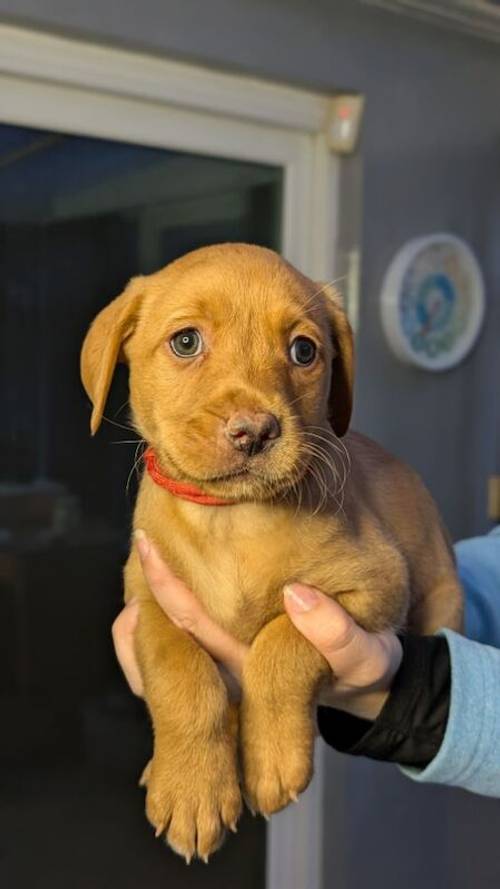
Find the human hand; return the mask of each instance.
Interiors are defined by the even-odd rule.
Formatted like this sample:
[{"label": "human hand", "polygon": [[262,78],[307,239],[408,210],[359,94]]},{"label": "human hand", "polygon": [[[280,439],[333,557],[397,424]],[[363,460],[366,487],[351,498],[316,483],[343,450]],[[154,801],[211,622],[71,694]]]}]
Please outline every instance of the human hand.
[{"label": "human hand", "polygon": [[298,583],[285,587],[284,603],[287,613],[296,627],[325,658],[332,670],[332,681],[322,689],[318,702],[366,719],[376,720],[388,697],[392,683],[401,663],[403,652],[400,639],[390,630],[371,634],[357,624],[347,611],[335,601],[314,588]]},{"label": "human hand", "polygon": [[[284,607],[295,626],[326,659],[332,670],[332,682],[322,690],[319,702],[367,719],[375,719],[384,705],[402,657],[402,648],[397,636],[389,631],[371,634],[363,630],[340,605],[317,590],[299,583],[292,583],[284,589]],[[175,625],[190,633],[217,662],[233,698],[237,698],[244,663],[248,648],[212,620],[186,585],[174,575],[142,531],[136,531],[136,545],[146,581],[157,602]],[[142,681],[135,654],[133,638],[140,605],[132,599],[114,621],[112,632],[116,655],[132,691],[139,696],[143,693]]]},{"label": "human hand", "polygon": [[[143,532],[138,530],[135,534],[135,543],[146,581],[157,602],[174,624],[192,635],[217,663],[233,700],[239,699],[242,669],[248,646],[241,643],[210,618],[196,597],[183,581],[176,577]],[[139,615],[139,602],[133,598],[126,604],[113,623],[112,636],[116,655],[126,679],[134,695],[143,696],[143,684],[134,646],[134,635]]]}]

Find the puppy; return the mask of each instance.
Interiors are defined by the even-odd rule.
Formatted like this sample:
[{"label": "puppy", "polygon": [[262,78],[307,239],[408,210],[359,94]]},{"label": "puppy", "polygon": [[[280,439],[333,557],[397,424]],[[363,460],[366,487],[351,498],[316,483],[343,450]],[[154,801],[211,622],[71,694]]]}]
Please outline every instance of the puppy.
[{"label": "puppy", "polygon": [[125,597],[141,601],[136,643],[154,734],[154,755],[145,772],[147,816],[159,834],[165,834],[171,847],[189,860],[195,854],[205,859],[219,846],[226,826],[234,829],[241,810],[241,788],[251,808],[270,815],[303,791],[311,779],[314,730],[313,711],[318,688],[330,678],[326,662],[294,628],[283,609],[283,586],[301,580],[335,598],[367,631],[405,627],[427,634],[442,626],[460,628],[462,604],[452,553],[433,501],[416,474],[364,436],[348,431],[352,406],[353,336],[336,292],[309,280],[271,250],[243,244],[224,244],[194,251],[152,275],[132,279],[124,292],[96,317],[84,342],[81,366],[84,386],[93,404],[91,434],[98,430],[116,362],[123,359],[130,365],[130,400],[134,425],[149,446],[133,524],[145,530],[174,571],[193,589],[211,616],[251,648],[244,670],[240,710],[230,703],[216,664],[188,633],[172,624],[154,601],[146,585],[136,553],[132,550],[125,569]]}]

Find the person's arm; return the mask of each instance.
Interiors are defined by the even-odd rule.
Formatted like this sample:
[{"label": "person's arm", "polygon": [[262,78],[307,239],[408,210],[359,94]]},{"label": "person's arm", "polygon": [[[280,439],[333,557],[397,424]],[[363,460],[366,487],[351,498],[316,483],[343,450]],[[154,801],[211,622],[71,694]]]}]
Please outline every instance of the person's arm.
[{"label": "person's arm", "polygon": [[446,639],[438,637],[401,636],[403,655],[400,667],[395,676],[384,706],[375,720],[361,719],[342,709],[327,707],[318,707],[318,726],[320,733],[326,742],[340,752],[411,766],[424,767],[433,759],[440,749],[447,725],[450,699],[450,659]]},{"label": "person's arm", "polygon": [[[371,723],[335,709],[320,708],[318,721],[321,733],[327,742],[340,751],[398,763],[406,775],[414,780],[456,786],[478,794],[500,797],[500,650],[465,638],[449,630],[444,630],[441,635],[432,639],[415,638],[413,651],[405,666],[405,657],[385,706],[376,720]],[[423,653],[426,645],[432,642],[435,646],[432,652]],[[428,661],[421,674],[417,668],[419,662]],[[448,658],[451,670],[445,665]],[[445,649],[450,653],[443,657]]]},{"label": "person's arm", "polygon": [[435,757],[422,769],[403,769],[407,775],[417,781],[438,783],[460,787],[478,794],[500,797],[500,697],[499,690],[500,668],[500,650],[465,638],[449,630],[443,630],[442,634],[449,647],[451,667],[451,691],[449,713],[443,741]]},{"label": "person's arm", "polygon": [[450,784],[487,796],[500,797],[500,696],[499,692],[500,666],[500,592],[500,526],[487,535],[459,542],[455,547],[458,569],[465,593],[465,638],[449,630],[443,630],[440,634],[447,642],[450,658],[451,680],[449,714],[442,743],[436,755],[423,770],[404,769],[405,773],[417,781]]},{"label": "person's arm", "polygon": [[500,697],[497,690],[500,673],[500,650],[473,640],[490,641],[500,645],[500,536],[498,530],[487,536],[464,541],[456,546],[459,573],[466,593],[466,632],[474,638],[469,640],[447,629],[432,639],[408,638],[404,644],[403,659],[384,707],[376,720],[370,723],[338,710],[319,709],[319,729],[329,744],[342,751],[406,765],[403,771],[414,780],[452,785],[485,795],[500,796]]},{"label": "person's arm", "polygon": [[500,524],[490,534],[461,541],[455,545],[458,572],[465,592],[465,635],[470,639],[500,648]]}]

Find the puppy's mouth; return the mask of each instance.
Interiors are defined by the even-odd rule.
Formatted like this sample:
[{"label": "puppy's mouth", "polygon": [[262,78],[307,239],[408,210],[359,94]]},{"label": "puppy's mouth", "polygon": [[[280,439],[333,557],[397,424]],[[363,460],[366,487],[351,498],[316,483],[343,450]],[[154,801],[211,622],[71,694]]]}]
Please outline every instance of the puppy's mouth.
[{"label": "puppy's mouth", "polygon": [[253,474],[251,466],[246,464],[233,470],[207,475],[194,474],[184,468],[176,458],[172,457],[171,453],[162,446],[161,451],[162,456],[170,464],[176,474],[180,476],[183,480],[196,484],[217,484],[251,476]]},{"label": "puppy's mouth", "polygon": [[179,481],[190,483],[202,489],[205,493],[245,501],[270,499],[281,494],[299,480],[303,473],[302,467],[289,468],[287,472],[277,472],[267,465],[265,460],[250,457],[237,467],[205,473],[186,468],[181,461],[160,445],[156,451],[162,470]]}]

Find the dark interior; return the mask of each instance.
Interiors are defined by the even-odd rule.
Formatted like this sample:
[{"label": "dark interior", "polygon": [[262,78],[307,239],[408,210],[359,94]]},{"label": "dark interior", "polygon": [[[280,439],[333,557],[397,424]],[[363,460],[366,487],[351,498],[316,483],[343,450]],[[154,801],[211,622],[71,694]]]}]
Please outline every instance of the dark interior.
[{"label": "dark interior", "polygon": [[141,464],[134,430],[129,426],[126,367],[119,366],[102,428],[93,440],[89,433],[90,406],[79,381],[79,351],[86,329],[97,312],[122,290],[131,275],[150,272],[196,246],[224,241],[247,241],[279,248],[282,173],[280,169],[16,127],[0,126],[0,549],[0,596],[4,629],[0,651],[0,881],[6,889],[125,889],[140,886],[233,889],[237,872],[239,889],[264,886],[265,822],[245,815],[236,838],[232,836],[210,863],[187,866],[153,835],[143,813],[143,792],[136,783],[150,752],[150,731],[144,705],[130,694],[114,660],[109,629],[122,601],[121,569],[128,552],[130,520]]}]

